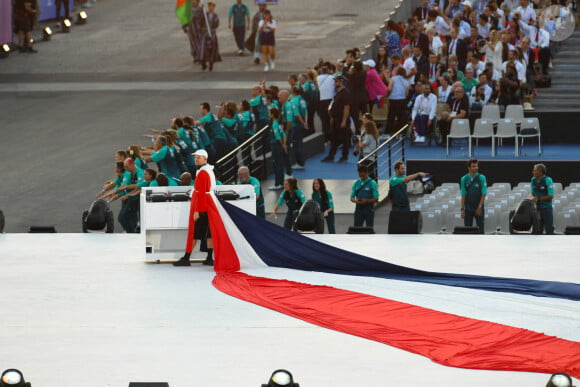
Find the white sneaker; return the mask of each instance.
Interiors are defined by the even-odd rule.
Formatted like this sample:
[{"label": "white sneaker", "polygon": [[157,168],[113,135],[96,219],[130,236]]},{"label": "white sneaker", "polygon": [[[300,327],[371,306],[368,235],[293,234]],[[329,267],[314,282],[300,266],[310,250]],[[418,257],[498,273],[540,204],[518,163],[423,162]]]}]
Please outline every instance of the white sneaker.
[{"label": "white sneaker", "polygon": [[298,164],[294,164],[293,166],[292,164],[292,169],[295,170],[304,170],[304,166]]},{"label": "white sneaker", "polygon": [[292,175],[284,174],[284,179],[294,178],[293,177]]},{"label": "white sneaker", "polygon": [[270,190],[281,190],[283,187],[280,185],[274,185],[267,188]]},{"label": "white sneaker", "polygon": [[415,140],[415,142],[419,142],[421,143],[425,141],[425,137],[423,136],[417,136]]},{"label": "white sneaker", "polygon": [[273,70],[275,69],[275,63],[276,62],[272,61],[270,63],[270,69]]},{"label": "white sneaker", "polygon": [[243,54],[243,50],[241,49],[238,50],[238,55],[242,55]]},{"label": "white sneaker", "polygon": [[264,71],[267,72],[268,72],[270,68],[269,67],[268,63],[266,63],[264,67]]}]

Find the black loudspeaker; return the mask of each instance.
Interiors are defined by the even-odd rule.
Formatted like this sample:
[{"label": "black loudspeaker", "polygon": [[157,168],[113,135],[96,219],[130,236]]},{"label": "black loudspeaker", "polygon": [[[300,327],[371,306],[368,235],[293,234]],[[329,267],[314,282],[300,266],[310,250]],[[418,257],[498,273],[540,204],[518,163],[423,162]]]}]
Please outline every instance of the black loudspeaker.
[{"label": "black loudspeaker", "polygon": [[130,382],[129,385],[129,387],[169,387],[169,384],[166,382]]},{"label": "black loudspeaker", "polygon": [[350,226],[348,229],[347,234],[375,234],[374,229],[371,227],[360,227]]},{"label": "black loudspeaker", "polygon": [[402,211],[391,211],[389,216],[388,231],[389,234],[417,234],[421,233],[422,227],[422,216],[420,211],[410,211],[406,212]]},{"label": "black loudspeaker", "polygon": [[580,235],[580,227],[576,226],[566,226],[564,234],[567,235]]},{"label": "black loudspeaker", "polygon": [[480,234],[480,232],[479,227],[475,226],[455,226],[453,230],[453,234]]},{"label": "black loudspeaker", "polygon": [[57,232],[54,226],[30,226],[28,233],[55,233]]}]

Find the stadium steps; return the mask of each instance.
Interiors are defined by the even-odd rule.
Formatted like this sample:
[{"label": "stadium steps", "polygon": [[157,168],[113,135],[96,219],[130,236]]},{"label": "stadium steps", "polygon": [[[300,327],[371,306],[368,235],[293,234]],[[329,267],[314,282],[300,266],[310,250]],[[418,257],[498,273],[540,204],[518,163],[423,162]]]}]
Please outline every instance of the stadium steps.
[{"label": "stadium steps", "polygon": [[546,88],[538,89],[538,95],[534,100],[533,105],[537,111],[580,111],[580,78],[578,75],[580,72],[580,29],[576,29],[570,38],[561,43],[559,49],[552,62],[553,67],[550,71],[552,79],[552,84],[550,88]]}]

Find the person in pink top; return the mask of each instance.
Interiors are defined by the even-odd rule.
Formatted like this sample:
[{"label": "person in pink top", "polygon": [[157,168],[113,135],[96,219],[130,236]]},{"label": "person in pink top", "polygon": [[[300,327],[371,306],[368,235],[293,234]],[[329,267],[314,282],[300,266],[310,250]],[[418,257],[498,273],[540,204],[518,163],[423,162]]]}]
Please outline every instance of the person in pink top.
[{"label": "person in pink top", "polygon": [[373,113],[372,112],[374,104],[377,102],[379,106],[382,106],[383,99],[386,95],[387,91],[387,87],[380,77],[375,68],[376,64],[372,58],[362,62],[366,67],[366,79],[365,86],[367,90],[368,94],[369,102],[369,112]]}]

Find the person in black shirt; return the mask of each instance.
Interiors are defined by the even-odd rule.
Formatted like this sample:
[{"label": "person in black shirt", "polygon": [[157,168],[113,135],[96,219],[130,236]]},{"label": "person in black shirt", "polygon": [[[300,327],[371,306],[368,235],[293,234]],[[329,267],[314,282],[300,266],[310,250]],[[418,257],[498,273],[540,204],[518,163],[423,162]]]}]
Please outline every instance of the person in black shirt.
[{"label": "person in black shirt", "polygon": [[345,78],[341,76],[337,76],[335,79],[335,85],[337,92],[329,108],[332,124],[332,135],[331,148],[327,157],[321,160],[323,162],[332,162],[339,146],[342,145],[342,156],[338,162],[346,162],[348,159],[348,155],[350,144],[350,138],[351,132],[349,126],[349,122],[351,102],[351,96],[349,91],[345,85]]}]

